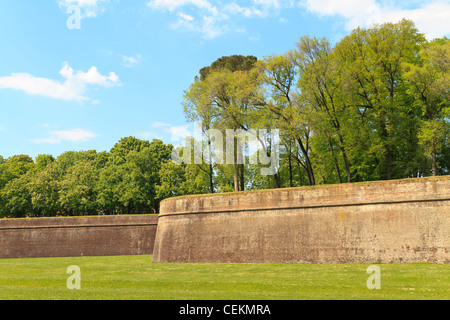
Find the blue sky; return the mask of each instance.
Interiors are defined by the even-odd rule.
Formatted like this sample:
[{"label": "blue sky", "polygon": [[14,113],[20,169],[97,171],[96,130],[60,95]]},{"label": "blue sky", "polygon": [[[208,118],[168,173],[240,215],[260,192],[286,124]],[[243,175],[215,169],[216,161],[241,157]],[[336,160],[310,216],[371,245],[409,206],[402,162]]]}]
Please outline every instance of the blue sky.
[{"label": "blue sky", "polygon": [[17,154],[27,154],[34,157],[40,154],[51,154],[56,157],[64,151],[75,150],[87,150],[108,151],[122,137],[133,136],[143,139],[161,138],[164,142],[176,144],[180,135],[186,134],[187,128],[181,105],[183,93],[193,81],[199,70],[221,57],[234,54],[253,55],[259,58],[273,54],[281,54],[293,48],[300,37],[304,35],[327,38],[332,42],[338,41],[357,26],[366,27],[375,22],[397,21],[404,17],[414,20],[418,28],[430,39],[450,35],[450,1],[436,0],[427,1],[335,0],[257,0],[235,1],[191,0],[2,0],[0,6],[0,155],[7,157]]}]

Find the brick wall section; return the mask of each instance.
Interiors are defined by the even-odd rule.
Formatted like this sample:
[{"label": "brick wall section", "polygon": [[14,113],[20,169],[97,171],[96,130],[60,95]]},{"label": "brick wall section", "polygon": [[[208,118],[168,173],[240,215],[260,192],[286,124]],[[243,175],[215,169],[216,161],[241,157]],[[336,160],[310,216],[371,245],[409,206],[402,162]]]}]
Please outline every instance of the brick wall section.
[{"label": "brick wall section", "polygon": [[268,262],[291,263],[311,263],[396,262],[400,263],[419,262],[450,263],[450,176],[441,177],[296,188],[237,193],[181,197],[162,201],[153,257],[154,262],[206,262],[257,263]]},{"label": "brick wall section", "polygon": [[137,216],[111,216],[56,218],[19,219],[0,219],[0,258],[64,257],[91,256],[134,255],[152,254],[158,219],[157,215],[141,215]]}]

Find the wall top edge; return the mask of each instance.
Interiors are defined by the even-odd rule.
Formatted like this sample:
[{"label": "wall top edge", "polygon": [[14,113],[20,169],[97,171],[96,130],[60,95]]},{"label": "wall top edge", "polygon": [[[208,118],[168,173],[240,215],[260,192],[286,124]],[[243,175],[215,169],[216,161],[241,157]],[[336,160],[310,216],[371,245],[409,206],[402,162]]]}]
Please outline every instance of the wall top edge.
[{"label": "wall top edge", "polygon": [[400,203],[405,202],[450,200],[450,176],[434,177],[400,179],[396,180],[363,182],[327,185],[307,186],[293,188],[271,189],[239,192],[183,196],[166,199],[161,202],[160,216],[165,215],[185,213],[194,213],[218,211],[225,211],[254,210],[268,208],[273,209],[291,207],[308,207],[342,205],[352,205],[378,203]]},{"label": "wall top edge", "polygon": [[95,227],[120,225],[125,226],[142,225],[157,224],[158,214],[150,214],[148,215],[125,215],[103,216],[89,216],[67,217],[42,217],[32,218],[0,219],[0,230],[4,229],[19,228],[61,227],[69,228],[72,227],[76,227],[97,226]]}]

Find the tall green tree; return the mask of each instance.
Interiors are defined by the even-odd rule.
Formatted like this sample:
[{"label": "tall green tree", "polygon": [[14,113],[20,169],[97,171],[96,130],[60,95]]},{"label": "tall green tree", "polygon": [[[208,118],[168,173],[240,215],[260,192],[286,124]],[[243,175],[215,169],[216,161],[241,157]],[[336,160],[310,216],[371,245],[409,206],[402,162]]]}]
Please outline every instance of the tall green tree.
[{"label": "tall green tree", "polygon": [[[344,169],[347,182],[352,182],[351,165],[347,153],[345,141],[348,112],[346,103],[342,95],[340,66],[327,39],[323,39],[311,38],[307,36],[303,36],[297,44],[297,48],[293,53],[296,63],[299,67],[300,77],[297,84],[301,91],[302,95],[311,108],[311,121],[315,135],[316,148],[320,148],[316,153],[323,157],[327,156],[332,162],[339,182],[343,181],[341,172],[340,157],[344,165]],[[329,161],[325,160],[317,162],[326,166]]]},{"label": "tall green tree", "polygon": [[52,217],[57,216],[61,208],[59,200],[59,193],[60,169],[56,163],[51,163],[41,171],[32,176],[28,185],[31,198],[31,203],[34,211],[37,216],[41,216]]},{"label": "tall green tree", "polygon": [[410,134],[414,135],[415,121],[415,111],[411,107],[403,74],[404,63],[417,63],[420,46],[425,40],[424,36],[418,32],[413,22],[404,19],[398,23],[387,23],[367,29],[358,28],[339,42],[336,46],[335,51],[342,68],[342,86],[345,91],[345,102],[352,108],[354,116],[359,120],[356,124],[358,128],[364,128],[365,132],[359,135],[366,140],[359,140],[360,148],[356,145],[352,145],[353,161],[359,160],[358,155],[365,154],[364,159],[373,159],[374,172],[373,179],[390,179],[404,176],[404,163],[414,157],[415,150],[404,149],[408,144],[407,138]]},{"label": "tall green tree", "polygon": [[257,107],[259,118],[266,122],[264,126],[280,129],[285,137],[284,141],[290,145],[286,149],[306,171],[310,185],[316,184],[311,156],[310,141],[312,134],[310,116],[310,110],[303,97],[296,86],[298,80],[299,74],[298,62],[296,62],[297,56],[290,52],[283,55],[274,55],[263,60],[259,65],[262,82],[265,86],[263,88],[264,103]]},{"label": "tall green tree", "polygon": [[419,137],[419,144],[422,146],[425,158],[431,158],[432,162],[432,173],[434,176],[438,175],[438,165],[437,158],[439,153],[445,145],[445,141],[449,134],[450,100],[450,39],[443,38],[428,42],[423,44],[419,53],[420,59],[419,63],[415,64],[411,63],[405,63],[405,79],[407,80],[409,91],[415,98],[415,105],[419,107],[420,113],[419,118],[420,122]]},{"label": "tall green tree", "polygon": [[0,192],[0,202],[1,206],[0,211],[0,216],[7,218],[24,218],[30,216],[34,216],[35,212],[31,202],[31,195],[29,186],[31,179],[31,173],[27,172],[19,177],[8,182],[4,188]]},{"label": "tall green tree", "polygon": [[74,165],[70,167],[59,183],[59,187],[58,191],[59,195],[59,202],[62,210],[68,215],[94,215],[98,213],[96,202],[97,195],[95,191],[95,187],[98,180],[98,173],[92,161],[80,160]]},{"label": "tall green tree", "polygon": [[[185,93],[183,102],[185,115],[189,119],[201,122],[203,126],[202,130],[215,129],[221,129],[225,138],[227,129],[237,132],[237,130],[248,131],[250,118],[247,114],[253,105],[258,103],[256,86],[258,86],[257,80],[251,71],[257,59],[252,56],[231,56],[220,58],[211,65],[200,70],[201,78],[196,80]],[[233,183],[235,191],[241,191],[245,189],[244,172],[244,165],[239,163],[236,154],[232,165],[233,171]],[[212,178],[214,168],[210,167],[209,173]]]}]

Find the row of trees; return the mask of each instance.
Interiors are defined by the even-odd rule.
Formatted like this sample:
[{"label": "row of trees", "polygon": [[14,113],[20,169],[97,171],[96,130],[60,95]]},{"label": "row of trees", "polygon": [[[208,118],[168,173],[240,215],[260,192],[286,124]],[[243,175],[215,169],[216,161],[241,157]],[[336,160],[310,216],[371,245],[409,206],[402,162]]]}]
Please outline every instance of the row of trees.
[{"label": "row of trees", "polygon": [[[225,56],[199,71],[200,75],[185,92],[183,107],[188,120],[201,122],[205,134],[210,128],[241,130],[246,133],[251,129],[279,129],[281,134],[281,165],[279,173],[271,177],[261,177],[252,165],[234,163],[227,166],[228,178],[232,180],[234,191],[249,189],[393,179],[448,174],[450,170],[450,127],[449,123],[450,41],[446,38],[427,41],[410,20],[403,20],[396,24],[388,23],[365,29],[358,28],[333,46],[325,39],[302,37],[294,49],[280,55],[273,55],[258,61],[254,56]],[[201,170],[208,178],[210,192],[222,191],[222,182],[214,183],[216,179],[223,180],[221,176],[224,169],[205,159]],[[205,140],[210,145],[212,140],[205,135]]]},{"label": "row of trees", "polygon": [[0,217],[28,217],[112,214],[137,214],[158,212],[159,206],[162,196],[159,191],[160,183],[161,167],[169,161],[172,149],[172,145],[166,145],[160,140],[149,141],[137,139],[133,137],[122,138],[109,152],[84,151],[78,152],[72,151],[66,152],[55,158],[50,155],[38,155],[35,160],[26,155],[18,155],[5,159],[0,156]]}]

